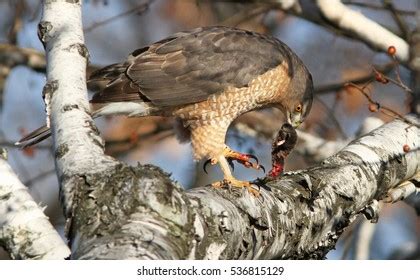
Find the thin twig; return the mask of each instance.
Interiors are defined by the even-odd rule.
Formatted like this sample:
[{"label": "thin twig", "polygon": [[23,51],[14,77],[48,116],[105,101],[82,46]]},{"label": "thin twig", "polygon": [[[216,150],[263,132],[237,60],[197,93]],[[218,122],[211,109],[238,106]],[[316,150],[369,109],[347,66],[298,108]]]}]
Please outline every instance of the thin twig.
[{"label": "thin twig", "polygon": [[88,27],[84,28],[84,32],[86,33],[90,32],[96,28],[107,24],[121,18],[135,13],[140,14],[146,11],[149,7],[153,0],[149,0],[136,6],[124,12],[118,14],[99,22],[94,23]]},{"label": "thin twig", "polygon": [[[365,1],[342,1],[344,4],[362,7],[371,9],[376,10],[385,10],[386,8],[384,6],[370,3],[366,3]],[[415,16],[416,11],[399,9],[395,8],[395,12],[408,16]]]},{"label": "thin twig", "polygon": [[[336,92],[344,88],[346,84],[352,83],[357,84],[363,84],[369,82],[373,80],[372,73],[369,73],[369,74],[352,79],[335,83],[317,86],[314,91],[317,95],[327,94]],[[394,63],[390,63],[380,67],[376,67],[380,72],[384,73],[388,73],[393,69],[394,65]]]},{"label": "thin twig", "polygon": [[[412,94],[413,92],[410,88],[403,83],[400,77],[399,70],[396,70],[396,72],[397,80],[394,79],[390,77],[385,75],[373,67],[373,71],[374,73],[382,76],[388,81],[398,86],[408,93]],[[398,69],[398,66],[397,67]]]},{"label": "thin twig", "polygon": [[24,0],[20,0],[16,2],[15,7],[15,12],[13,17],[13,21],[7,35],[8,39],[8,42],[12,44],[16,44],[17,42],[17,35],[23,25],[22,20],[23,13],[24,13],[26,8],[26,4]]},{"label": "thin twig", "polygon": [[384,7],[389,10],[391,14],[399,28],[402,33],[403,38],[406,40],[408,40],[409,36],[409,32],[410,33],[406,23],[399,12],[398,12],[393,3],[392,0],[383,0]]},{"label": "thin twig", "polygon": [[221,25],[230,26],[237,26],[242,23],[246,21],[250,20],[262,14],[269,12],[274,7],[271,5],[267,5],[255,6],[253,5],[248,8],[243,10],[222,22]]},{"label": "thin twig", "polygon": [[348,137],[341,126],[335,115],[333,110],[323,101],[319,98],[320,97],[315,96],[316,100],[322,105],[329,115],[329,120],[331,120],[338,131],[343,138],[343,139],[347,139]]},{"label": "thin twig", "polygon": [[[22,149],[15,144],[15,143],[7,141],[0,141],[0,147],[4,147],[16,149]],[[52,145],[47,145],[49,144],[44,145],[40,144],[38,144],[33,148],[39,149],[46,150],[44,149],[48,150],[52,149]]]},{"label": "thin twig", "polygon": [[372,99],[366,91],[365,93],[366,84],[363,88],[353,83],[349,83],[345,86],[353,87],[357,89],[361,94],[363,94],[372,106],[370,109],[373,113],[374,112],[378,110],[382,112],[384,114],[391,117],[398,118],[409,124],[417,127],[420,128],[420,125],[413,122],[403,116],[399,113],[392,109],[386,106],[381,105],[380,103]]}]

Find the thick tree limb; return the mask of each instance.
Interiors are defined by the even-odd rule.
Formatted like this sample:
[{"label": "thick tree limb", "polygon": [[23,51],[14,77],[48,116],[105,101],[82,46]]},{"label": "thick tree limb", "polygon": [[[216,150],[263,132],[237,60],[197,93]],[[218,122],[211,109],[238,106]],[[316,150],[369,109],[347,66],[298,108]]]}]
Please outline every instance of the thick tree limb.
[{"label": "thick tree limb", "polygon": [[369,19],[359,12],[355,11],[343,4],[342,4],[340,0],[317,0],[317,4],[323,16],[328,20],[339,27],[339,28],[353,33],[364,42],[375,49],[386,51],[389,46],[395,46],[397,50],[396,57],[403,62],[407,62],[409,57],[409,47],[408,43],[380,25],[374,21]]},{"label": "thick tree limb", "polygon": [[[337,239],[345,228],[362,212],[373,218],[375,207],[369,206],[386,195],[391,188],[413,176],[419,169],[419,150],[420,130],[398,119],[353,142],[343,150],[320,164],[309,169],[288,174],[281,179],[267,184],[269,189],[261,189],[262,197],[256,198],[243,191],[205,187],[185,192],[158,169],[150,166],[131,167],[120,165],[103,173],[87,174],[85,178],[86,185],[77,185],[81,193],[89,194],[89,198],[81,198],[74,212],[74,220],[80,234],[77,248],[73,247],[74,258],[123,258],[172,259],[195,258],[199,259],[300,258],[323,258],[327,252],[333,248]],[[410,145],[411,151],[405,154],[402,147],[406,144]]]},{"label": "thick tree limb", "polygon": [[71,218],[75,196],[80,195],[76,185],[83,184],[86,174],[91,170],[95,172],[106,170],[116,165],[116,161],[104,155],[103,150],[103,141],[100,137],[89,112],[89,107],[87,99],[86,76],[86,66],[89,54],[84,44],[81,17],[81,1],[61,1],[44,1],[42,18],[39,27],[39,36],[45,47],[47,55],[47,82],[44,88],[43,93],[46,104],[47,116],[50,112],[52,133],[54,140],[57,172],[61,186],[61,194],[64,204],[65,213],[67,218]]},{"label": "thick tree limb", "polygon": [[[389,46],[394,45],[397,49],[397,57],[402,63],[407,64],[409,58],[408,43],[386,28],[366,17],[361,13],[353,10],[345,5],[339,0],[319,0],[315,1],[311,0],[289,1],[277,1],[276,0],[259,3],[263,1],[250,1],[260,4],[260,10],[262,14],[268,9],[276,9],[285,11],[287,13],[292,14],[319,25],[327,29],[340,35],[359,40],[363,42],[372,49],[386,52]],[[216,1],[223,2],[244,2],[233,0],[211,0],[212,2]],[[239,22],[236,18],[234,22]]]},{"label": "thick tree limb", "polygon": [[0,243],[10,254],[13,259],[64,259],[70,255],[70,251],[60,236],[43,213],[43,209],[36,203],[28,192],[27,188],[22,184],[7,163],[5,157],[5,151],[0,149]]}]

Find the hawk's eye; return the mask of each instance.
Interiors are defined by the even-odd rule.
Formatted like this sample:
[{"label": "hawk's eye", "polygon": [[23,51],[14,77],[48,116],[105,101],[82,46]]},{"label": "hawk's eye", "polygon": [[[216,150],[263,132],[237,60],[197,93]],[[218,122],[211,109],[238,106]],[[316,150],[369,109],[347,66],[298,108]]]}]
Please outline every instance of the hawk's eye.
[{"label": "hawk's eye", "polygon": [[297,112],[301,112],[302,110],[302,105],[300,104],[296,106],[295,111]]}]

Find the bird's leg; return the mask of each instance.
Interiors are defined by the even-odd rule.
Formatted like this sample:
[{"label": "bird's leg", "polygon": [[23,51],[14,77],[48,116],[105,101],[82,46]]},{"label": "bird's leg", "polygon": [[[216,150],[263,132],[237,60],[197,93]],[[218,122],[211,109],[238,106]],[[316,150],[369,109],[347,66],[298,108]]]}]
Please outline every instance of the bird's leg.
[{"label": "bird's leg", "polygon": [[257,197],[260,195],[259,191],[253,188],[251,183],[247,181],[242,181],[235,178],[233,176],[229,167],[229,164],[227,160],[223,154],[217,158],[210,161],[213,164],[219,163],[220,166],[224,175],[224,180],[222,181],[213,183],[212,186],[216,188],[220,188],[224,186],[225,185],[233,186],[234,187],[243,188],[243,187],[247,188],[248,192]]},{"label": "bird's leg", "polygon": [[[248,168],[252,168],[258,170],[262,170],[265,174],[265,169],[263,165],[260,165],[258,159],[254,155],[250,154],[244,154],[234,151],[228,147],[226,146],[223,151],[223,155],[226,159],[233,171],[234,168],[233,161],[236,161],[244,166]],[[207,173],[207,169],[206,168],[210,162],[213,166],[217,161],[217,159],[209,159],[204,163],[203,168],[206,173]],[[255,160],[255,162],[250,162],[251,158]]]},{"label": "bird's leg", "polygon": [[[250,154],[244,154],[234,151],[228,147],[226,146],[224,149],[223,154],[224,156],[228,161],[230,163],[234,160],[246,167],[248,168],[252,168],[257,170],[261,170],[265,173],[265,169],[264,166],[260,165],[258,159],[254,155]],[[251,162],[251,158],[255,160],[255,162]]]}]

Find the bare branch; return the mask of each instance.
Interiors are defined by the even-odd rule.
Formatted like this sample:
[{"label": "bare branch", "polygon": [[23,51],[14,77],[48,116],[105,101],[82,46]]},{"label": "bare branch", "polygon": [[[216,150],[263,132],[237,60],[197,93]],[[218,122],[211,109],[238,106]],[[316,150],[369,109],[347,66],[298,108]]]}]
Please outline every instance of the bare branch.
[{"label": "bare branch", "polygon": [[420,115],[420,9],[416,16],[416,22],[417,26],[416,29],[412,35],[410,45],[410,63],[409,61],[410,66],[413,70],[411,74],[411,86],[414,91],[411,102],[410,107],[411,112]]},{"label": "bare branch", "polygon": [[[376,10],[383,10],[388,9],[382,5],[380,5],[372,3],[368,3],[364,1],[357,1],[349,0],[351,1],[345,0],[341,2],[345,3],[344,4],[362,7],[371,9]],[[396,13],[408,16],[415,16],[416,11],[410,10],[398,9],[394,7],[394,9]]]},{"label": "bare branch", "polygon": [[371,112],[375,112],[379,111],[386,115],[387,115],[394,118],[398,118],[405,121],[407,123],[411,125],[419,127],[419,123],[414,123],[393,109],[389,107],[382,105],[377,101],[374,100],[365,90],[366,86],[362,87],[359,86],[351,83],[350,83],[346,86],[352,87],[357,89],[359,93],[360,93],[368,100],[369,104],[369,109]]},{"label": "bare branch", "polygon": [[12,68],[18,65],[25,65],[31,68],[36,71],[41,72],[45,72],[46,65],[45,56],[44,54],[34,49],[26,48],[22,48],[14,45],[8,44],[4,44],[0,43],[0,64],[9,67],[7,68]]},{"label": "bare branch", "polygon": [[[332,155],[336,153],[346,146],[351,140],[349,139],[330,141],[313,135],[303,131],[298,131],[299,140],[299,144],[295,150],[304,156],[308,157],[314,161],[319,162]],[[362,136],[383,125],[383,121],[377,118],[373,117],[367,117],[363,123],[356,136]]]},{"label": "bare branch", "polygon": [[[321,85],[317,86],[314,91],[317,95],[319,95],[331,93],[335,93],[340,90],[344,88],[346,84],[352,83],[355,84],[364,84],[373,80],[374,76],[370,73],[368,74],[359,76],[359,77],[329,84]],[[384,74],[388,73],[395,67],[395,63],[390,63],[383,66],[374,66],[375,69]]]},{"label": "bare branch", "polygon": [[150,5],[153,0],[149,0],[145,2],[137,5],[124,12],[121,13],[96,23],[93,24],[88,27],[84,28],[84,32],[86,33],[90,32],[99,27],[103,26],[112,22],[116,20],[135,13],[140,14],[144,12],[148,9]]},{"label": "bare branch", "polygon": [[410,39],[409,38],[409,30],[406,23],[405,23],[404,19],[394,5],[392,1],[393,0],[382,0],[383,4],[384,2],[384,7],[389,10],[391,14],[402,33],[402,37],[406,40]]},{"label": "bare branch", "polygon": [[5,151],[0,149],[0,243],[10,254],[13,259],[64,259],[70,255],[70,251],[60,236],[43,213],[43,209],[36,203],[28,192],[27,188],[21,183],[6,161],[5,155]]},{"label": "bare branch", "polygon": [[369,19],[359,12],[357,12],[346,6],[339,0],[317,0],[317,4],[323,16],[340,28],[355,34],[359,38],[372,47],[386,52],[389,46],[395,46],[397,50],[396,56],[403,62],[407,62],[409,55],[409,48],[408,43],[380,25],[374,21]]},{"label": "bare branch", "polygon": [[363,220],[365,221],[362,221],[359,227],[357,241],[355,251],[356,249],[355,255],[355,259],[358,260],[368,260],[369,258],[370,247],[374,233],[376,228],[376,224],[368,220]]}]

